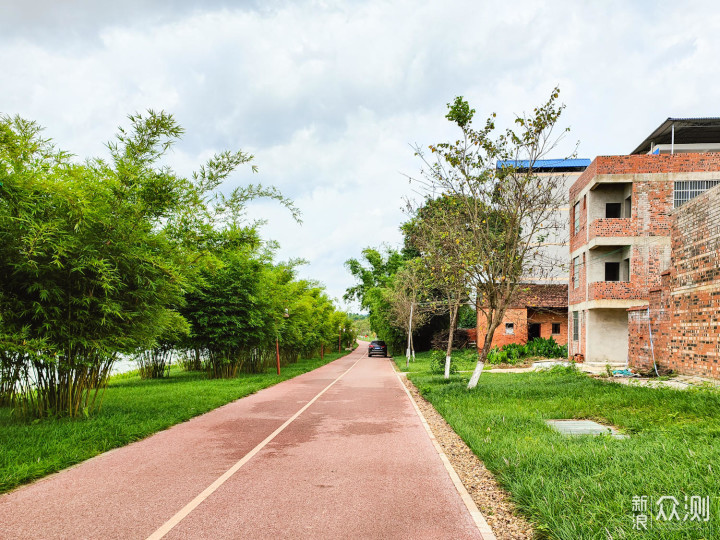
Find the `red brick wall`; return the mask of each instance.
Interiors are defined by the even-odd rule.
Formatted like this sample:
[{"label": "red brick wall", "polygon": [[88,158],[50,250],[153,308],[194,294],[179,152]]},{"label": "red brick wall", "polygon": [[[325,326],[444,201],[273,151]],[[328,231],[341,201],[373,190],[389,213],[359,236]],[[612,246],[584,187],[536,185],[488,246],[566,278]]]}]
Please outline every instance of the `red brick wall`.
[{"label": "red brick wall", "polygon": [[637,235],[662,236],[671,236],[671,213],[673,209],[673,198],[674,182],[670,180],[666,181],[644,181],[637,179],[633,184],[632,203]]},{"label": "red brick wall", "polygon": [[[587,204],[587,197],[585,195],[577,201],[571,199],[570,225],[571,229],[570,236],[570,252],[574,251],[586,243],[586,232],[588,211]],[[579,203],[577,207],[579,214],[579,221],[578,228],[575,230],[575,203]],[[579,179],[576,183],[580,181]]]},{"label": "red brick wall", "polygon": [[[536,311],[528,310],[528,323],[536,323],[540,324],[540,337],[547,339],[552,338],[560,345],[565,345],[568,341],[568,322],[566,310],[560,311],[538,310]],[[560,334],[552,334],[552,323],[560,323]]]},{"label": "red brick wall", "polygon": [[627,218],[604,218],[602,219],[596,219],[590,224],[589,235],[589,241],[598,236],[603,237],[619,237],[634,236],[637,234],[636,229],[635,219]]},{"label": "red brick wall", "polygon": [[[500,347],[510,343],[527,343],[527,308],[512,308],[507,310],[501,324],[497,327],[493,336],[492,345]],[[478,348],[481,348],[484,342],[487,327],[485,315],[478,309],[477,330],[478,339],[477,342]],[[505,334],[505,323],[514,323],[514,334]]]},{"label": "red brick wall", "polygon": [[647,297],[647,289],[640,286],[636,287],[634,283],[630,282],[622,282],[618,281],[614,282],[598,281],[589,284],[588,293],[589,300],[616,299],[643,299]]},{"label": "red brick wall", "polygon": [[595,176],[605,174],[634,174],[691,172],[715,170],[720,170],[720,153],[685,153],[684,154],[658,155],[598,156],[580,176],[570,188],[570,199],[571,205],[575,202],[579,193],[588,185]]},{"label": "red brick wall", "polygon": [[[528,323],[540,323],[541,338],[552,338],[559,344],[563,345],[567,343],[568,335],[567,315],[564,310],[538,310],[523,308],[512,308],[507,310],[502,322],[497,328],[493,337],[492,346],[500,347],[512,343],[525,344],[528,340]],[[482,347],[485,338],[486,322],[484,314],[478,313],[478,329],[479,338],[477,342],[478,349]],[[514,334],[505,334],[505,323],[514,323]],[[560,334],[552,334],[552,323],[560,323]]]},{"label": "red brick wall", "polygon": [[[651,370],[653,366],[653,357],[658,365],[669,367],[669,322],[670,318],[669,303],[669,271],[663,273],[663,286],[652,289],[649,293],[649,313],[648,306],[639,306],[628,310],[628,350],[629,364],[634,367],[645,370]],[[650,338],[652,328],[652,346]]]},{"label": "red brick wall", "polygon": [[[650,290],[650,318],[655,339],[655,358],[657,363],[682,373],[709,377],[720,378],[720,188],[716,187],[679,208],[672,214],[672,262],[670,272],[663,275],[661,287]],[[649,334],[646,314],[644,320],[641,310],[630,311],[630,364],[640,367],[648,367],[653,363],[649,352]]]},{"label": "red brick wall", "polygon": [[[581,211],[581,226],[571,240],[571,252],[586,245],[585,226],[590,240],[597,237],[658,236],[670,237],[671,233],[671,215],[673,207],[673,192],[674,182],[669,180],[639,176],[632,178],[632,218],[596,219],[587,225],[587,210],[582,210],[585,205],[585,196],[579,198]],[[669,248],[662,245],[653,245],[639,243],[631,248],[630,282],[626,283],[616,282],[612,283],[598,282],[590,284],[586,296],[587,260],[581,262],[579,289],[574,289],[572,269],[570,275],[569,305],[573,305],[585,301],[607,299],[647,299],[648,289],[660,285],[659,273],[667,269]],[[665,172],[681,172],[685,170],[705,170],[720,169],[720,153],[707,154],[687,154],[671,156],[599,156],[587,170],[582,174],[571,188],[571,204],[578,196],[581,189],[590,183],[595,176],[601,174],[643,174]]]}]

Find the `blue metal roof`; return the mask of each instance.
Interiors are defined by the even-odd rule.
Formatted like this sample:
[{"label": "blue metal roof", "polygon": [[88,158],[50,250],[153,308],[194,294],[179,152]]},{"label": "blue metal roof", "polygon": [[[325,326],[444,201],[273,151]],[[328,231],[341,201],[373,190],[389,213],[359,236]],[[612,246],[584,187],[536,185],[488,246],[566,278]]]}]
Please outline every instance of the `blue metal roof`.
[{"label": "blue metal roof", "polygon": [[[545,159],[543,160],[536,160],[533,165],[533,170],[552,169],[587,168],[590,165],[591,161],[590,159]],[[530,160],[506,160],[497,162],[497,168],[500,169],[504,167],[515,167],[521,169],[528,168],[530,164]]]}]

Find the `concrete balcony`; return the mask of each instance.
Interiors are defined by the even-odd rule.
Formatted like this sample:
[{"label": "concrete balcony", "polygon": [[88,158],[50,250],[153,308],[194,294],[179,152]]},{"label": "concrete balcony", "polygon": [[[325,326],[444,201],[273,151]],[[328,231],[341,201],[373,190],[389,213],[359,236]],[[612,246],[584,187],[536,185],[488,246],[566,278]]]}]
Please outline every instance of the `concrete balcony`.
[{"label": "concrete balcony", "polygon": [[608,239],[613,238],[628,238],[636,236],[636,224],[632,218],[598,218],[591,222],[588,234],[588,241],[598,238]]},{"label": "concrete balcony", "polygon": [[595,282],[591,282],[588,287],[588,301],[613,300],[642,300],[646,298],[647,292],[644,288],[636,286],[632,282],[624,281],[599,281]]}]

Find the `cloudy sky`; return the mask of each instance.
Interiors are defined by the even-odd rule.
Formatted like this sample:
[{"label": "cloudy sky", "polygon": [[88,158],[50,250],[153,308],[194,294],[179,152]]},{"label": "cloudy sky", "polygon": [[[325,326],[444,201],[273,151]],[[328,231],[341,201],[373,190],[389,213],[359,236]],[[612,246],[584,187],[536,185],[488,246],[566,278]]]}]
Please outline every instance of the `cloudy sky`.
[{"label": "cloudy sky", "polygon": [[352,281],[342,264],[367,246],[398,245],[402,198],[412,193],[404,174],[415,175],[421,167],[410,145],[444,141],[456,135],[443,115],[454,96],[464,95],[482,118],[497,111],[499,126],[509,125],[514,115],[541,103],[556,84],[567,107],[563,122],[573,130],[555,157],[563,157],[579,141],[579,157],[628,153],[668,116],[720,116],[720,10],[716,2],[616,1],[454,1],[332,1],[216,0],[171,2],[72,0],[0,0],[0,113],[20,115],[38,121],[59,146],[81,157],[105,155],[104,145],[131,113],[150,108],[172,112],[187,131],[169,160],[180,173],[188,174],[218,150],[241,149],[254,153],[260,174],[240,169],[228,185],[258,182],[276,185],[302,209],[305,224],[298,226],[284,211],[271,204],[255,204],[251,215],[270,219],[263,235],[281,242],[280,258],[302,257],[310,261],[301,274],[323,281],[330,295],[339,299]]}]

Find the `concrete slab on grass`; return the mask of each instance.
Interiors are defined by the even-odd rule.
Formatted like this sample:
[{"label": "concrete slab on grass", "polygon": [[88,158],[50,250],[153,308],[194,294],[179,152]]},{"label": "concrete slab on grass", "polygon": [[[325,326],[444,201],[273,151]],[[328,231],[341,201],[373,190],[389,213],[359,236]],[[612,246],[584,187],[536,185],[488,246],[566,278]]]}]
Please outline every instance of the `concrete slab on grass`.
[{"label": "concrete slab on grass", "polygon": [[593,421],[589,420],[559,419],[560,420],[546,420],[545,422],[551,427],[563,434],[572,436],[581,435],[611,435],[616,438],[622,439],[628,436],[618,432],[615,428],[603,425]]}]

